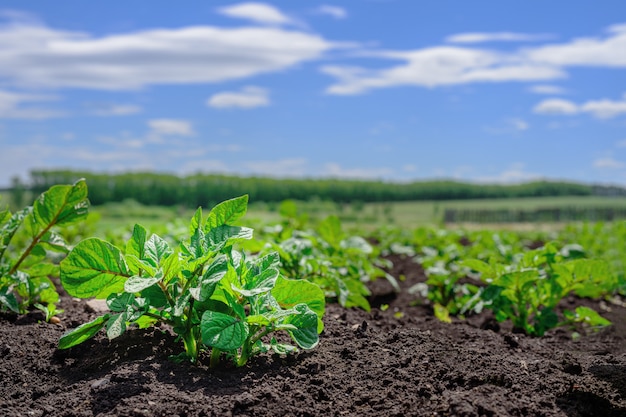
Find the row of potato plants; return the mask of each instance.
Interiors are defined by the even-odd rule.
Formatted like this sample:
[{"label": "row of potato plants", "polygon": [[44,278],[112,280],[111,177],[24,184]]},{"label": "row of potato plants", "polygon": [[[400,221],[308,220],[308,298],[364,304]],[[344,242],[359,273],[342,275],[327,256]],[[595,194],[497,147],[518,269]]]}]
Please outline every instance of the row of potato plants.
[{"label": "row of potato plants", "polygon": [[[93,237],[83,239],[70,249],[58,230],[85,218],[89,205],[85,181],[81,180],[72,185],[58,185],[41,194],[33,205],[15,213],[5,210],[0,213],[0,307],[20,314],[32,307],[43,310],[49,319],[55,312],[59,297],[51,277],[60,277],[60,282],[70,296],[105,299],[110,312],[65,333],[59,341],[59,348],[66,349],[86,341],[104,329],[110,339],[120,336],[129,326],[146,327],[159,323],[168,324],[182,342],[185,351],[173,359],[196,362],[203,351],[210,351],[210,366],[216,366],[224,355],[238,366],[244,365],[253,354],[271,350],[282,355],[298,349],[273,335],[277,332],[286,332],[299,348],[312,349],[318,344],[325,307],[325,295],[318,286],[306,280],[287,279],[280,271],[280,256],[275,252],[249,257],[235,246],[238,242],[252,238],[252,229],[234,224],[246,214],[248,196],[231,199],[215,206],[205,217],[199,208],[189,223],[187,236],[174,244],[136,224],[129,239],[121,246]],[[60,262],[52,254],[60,251],[64,256]]]},{"label": "row of potato plants", "polygon": [[[590,308],[580,307],[557,316],[556,305],[569,294],[592,298],[609,297],[624,288],[623,247],[615,253],[615,242],[597,236],[609,236],[624,224],[598,226],[604,231],[568,228],[558,235],[536,234],[525,235],[515,232],[466,232],[422,227],[414,230],[383,229],[362,236],[344,230],[334,215],[312,225],[290,200],[281,204],[282,223],[261,228],[253,239],[253,230],[240,224],[247,208],[247,195],[217,204],[206,216],[199,208],[187,224],[168,225],[154,235],[138,224],[125,235],[111,234],[108,241],[80,235],[76,225],[85,221],[89,203],[84,179],[74,184],[53,186],[28,207],[15,213],[0,211],[0,308],[21,314],[34,307],[44,311],[47,320],[60,312],[55,308],[59,298],[51,277],[56,277],[72,297],[106,299],[109,312],[64,334],[58,346],[63,349],[80,344],[104,329],[109,338],[119,337],[131,326],[143,328],[163,322],[171,327],[185,348],[176,359],[196,362],[205,351],[213,367],[225,356],[240,367],[254,354],[271,350],[281,354],[317,346],[326,300],[370,311],[368,282],[385,277],[399,292],[398,278],[390,275],[389,253],[411,256],[425,269],[427,280],[408,289],[431,302],[435,316],[444,321],[490,309],[498,321],[511,320],[514,326],[530,335],[540,336],[553,327],[583,324],[593,329],[610,323]],[[286,331],[296,347],[273,334]]]},{"label": "row of potato plants", "polygon": [[[424,268],[427,280],[411,287],[409,291],[426,299],[432,304],[434,314],[442,321],[451,321],[450,316],[464,316],[490,308],[498,321],[512,320],[514,327],[530,335],[541,336],[551,328],[565,326],[574,328],[579,324],[591,329],[607,326],[611,323],[603,318],[595,311],[586,307],[578,307],[573,311],[564,310],[562,318],[557,316],[556,307],[562,299],[570,295],[595,299],[612,296],[623,289],[623,271],[619,263],[606,261],[603,249],[596,249],[594,253],[587,252],[576,240],[576,234],[562,232],[550,234],[540,233],[524,234],[508,231],[493,232],[489,231],[468,232],[422,228],[410,233],[387,233],[394,236],[387,246],[389,252],[411,256]],[[611,245],[603,248],[609,253]]]}]

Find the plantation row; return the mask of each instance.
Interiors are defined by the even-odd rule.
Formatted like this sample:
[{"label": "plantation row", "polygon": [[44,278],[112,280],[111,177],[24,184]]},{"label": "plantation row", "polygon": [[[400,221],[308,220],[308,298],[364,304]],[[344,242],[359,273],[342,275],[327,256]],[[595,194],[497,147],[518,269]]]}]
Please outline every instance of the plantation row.
[{"label": "plantation row", "polygon": [[176,175],[151,173],[100,174],[88,172],[60,171],[32,171],[30,185],[34,192],[41,193],[55,184],[72,183],[80,178],[86,178],[90,186],[90,201],[95,205],[132,199],[146,205],[161,205],[165,206],[184,205],[188,207],[211,206],[221,201],[245,194],[250,196],[252,202],[278,202],[288,199],[307,201],[314,198],[338,202],[374,202],[500,198],[552,196],[582,196],[606,194],[614,195],[625,190],[606,187],[569,183],[544,181],[513,185],[494,185],[462,183],[450,181],[431,181],[404,183],[327,179],[283,179],[200,174],[181,177]]},{"label": "plantation row", "polygon": [[529,210],[489,209],[470,210],[472,209],[446,209],[444,212],[444,223],[510,223],[543,222],[547,223],[562,222],[585,221],[612,221],[622,219],[626,219],[626,208],[604,207],[554,207]]},{"label": "plantation row", "polygon": [[[620,243],[626,235],[626,224],[571,225],[558,234],[499,232],[463,232],[429,228],[407,229],[381,229],[363,236],[346,232],[334,215],[314,224],[307,224],[292,201],[281,206],[282,222],[253,230],[241,224],[247,208],[247,195],[224,201],[205,214],[199,208],[188,222],[169,224],[151,233],[138,224],[131,230],[110,233],[108,241],[90,237],[79,227],[88,213],[87,186],[83,179],[72,185],[57,185],[44,192],[32,205],[15,213],[0,211],[0,309],[22,314],[33,308],[42,310],[49,321],[60,312],[55,308],[59,298],[53,280],[55,276],[72,297],[106,299],[109,312],[66,333],[58,343],[62,350],[84,342],[103,329],[111,340],[132,327],[147,327],[165,322],[179,335],[183,350],[174,360],[197,362],[200,352],[209,352],[212,367],[225,358],[240,367],[256,354],[269,351],[280,354],[316,347],[321,332],[326,301],[370,311],[368,283],[376,279],[386,279],[399,292],[402,276],[390,276],[390,255],[411,257],[426,270],[427,280],[408,289],[417,301],[430,304],[437,319],[450,322],[452,316],[464,317],[490,308],[498,321],[510,320],[516,328],[536,337],[555,327],[566,326],[584,332],[611,324],[596,312],[583,306],[558,314],[556,307],[565,296],[608,298],[625,291],[624,262],[626,251]],[[287,332],[294,345],[273,336],[276,332]]]}]

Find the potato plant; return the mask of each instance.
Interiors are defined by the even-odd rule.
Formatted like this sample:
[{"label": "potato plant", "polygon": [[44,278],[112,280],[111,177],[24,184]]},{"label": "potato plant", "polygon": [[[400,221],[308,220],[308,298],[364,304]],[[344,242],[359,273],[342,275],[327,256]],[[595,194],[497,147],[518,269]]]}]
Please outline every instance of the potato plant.
[{"label": "potato plant", "polygon": [[608,282],[616,286],[616,278],[610,271],[608,264],[604,261],[580,258],[580,252],[567,247],[559,250],[554,242],[525,253],[517,264],[507,264],[467,259],[463,264],[481,274],[482,281],[487,284],[475,298],[476,303],[492,310],[498,321],[511,320],[514,326],[529,335],[542,336],[547,330],[562,326],[569,326],[580,323],[592,328],[607,326],[611,323],[592,309],[580,307],[573,312],[565,310],[563,320],[559,319],[555,310],[559,302],[570,294],[588,297],[597,297],[603,294],[597,290],[605,288]]},{"label": "potato plant", "polygon": [[7,210],[0,211],[0,309],[12,311],[19,314],[26,313],[29,308],[34,307],[43,311],[47,321],[58,312],[56,307],[59,297],[51,278],[59,275],[59,266],[53,262],[53,254],[63,256],[69,252],[69,247],[59,230],[85,219],[88,213],[89,202],[87,198],[87,186],[83,179],[72,185],[55,185],[43,193],[35,200],[34,204],[14,213]]},{"label": "potato plant", "polygon": [[369,311],[370,306],[367,296],[371,295],[366,283],[372,280],[384,277],[399,291],[395,278],[385,272],[382,268],[389,265],[377,255],[374,248],[362,237],[349,234],[342,230],[340,220],[335,216],[330,216],[325,219],[312,231],[291,230],[286,233],[284,227],[277,231],[277,236],[291,236],[283,240],[269,241],[269,248],[280,253],[281,269],[286,276],[296,279],[306,279],[318,285],[325,293],[327,298],[335,300],[344,307],[357,307]]},{"label": "potato plant", "polygon": [[252,355],[270,350],[282,354],[296,350],[295,346],[277,340],[272,334],[283,330],[302,349],[313,349],[318,343],[325,306],[324,294],[317,286],[306,281],[285,279],[279,271],[279,255],[274,252],[251,259],[233,247],[237,242],[252,238],[252,229],[234,225],[247,211],[247,195],[218,204],[204,218],[201,209],[197,210],[189,225],[189,236],[175,248],[156,234],[149,236],[145,228],[136,224],[131,237],[122,249],[96,238],[86,239],[78,244],[61,264],[61,281],[68,293],[76,297],[106,298],[110,312],[67,332],[60,340],[59,347],[64,350],[83,342],[104,328],[109,339],[120,336],[130,326],[146,327],[158,322],[168,324],[183,343],[184,351],[176,359],[197,362],[201,352],[210,350],[210,366],[217,366],[223,353],[237,366],[245,365]]}]

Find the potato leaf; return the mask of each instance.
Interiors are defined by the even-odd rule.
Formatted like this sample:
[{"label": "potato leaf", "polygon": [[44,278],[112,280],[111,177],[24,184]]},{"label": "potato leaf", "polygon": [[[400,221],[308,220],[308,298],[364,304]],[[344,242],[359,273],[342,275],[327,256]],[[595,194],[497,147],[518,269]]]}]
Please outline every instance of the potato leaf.
[{"label": "potato leaf", "polygon": [[201,326],[202,340],[204,344],[225,351],[231,351],[237,349],[243,345],[249,334],[248,324],[232,316],[218,312],[212,311],[205,311],[202,317]]},{"label": "potato leaf", "polygon": [[85,323],[74,329],[73,329],[66,333],[61,337],[58,345],[59,349],[67,349],[84,342],[94,336],[99,330],[103,328],[110,316],[108,313],[95,319],[90,322]]},{"label": "potato leaf", "polygon": [[82,298],[106,298],[109,294],[122,291],[127,278],[131,276],[124,258],[119,249],[109,243],[96,238],[90,238],[80,242],[61,263],[61,283],[71,296]]},{"label": "potato leaf", "polygon": [[87,216],[88,212],[89,202],[87,199],[87,186],[85,180],[81,179],[73,185],[57,185],[52,187],[47,191],[41,194],[34,204],[34,216],[37,223],[43,228],[48,228],[52,225],[67,225],[83,219]]}]

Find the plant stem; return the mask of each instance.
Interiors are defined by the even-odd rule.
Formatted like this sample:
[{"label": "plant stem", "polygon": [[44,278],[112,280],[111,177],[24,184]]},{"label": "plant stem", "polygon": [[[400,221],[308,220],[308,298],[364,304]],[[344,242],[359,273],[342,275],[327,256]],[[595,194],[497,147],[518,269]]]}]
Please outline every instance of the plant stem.
[{"label": "plant stem", "polygon": [[221,354],[221,350],[217,349],[218,348],[213,347],[211,353],[209,366],[211,367],[209,368],[215,368],[219,363],[220,356]]},{"label": "plant stem", "polygon": [[197,361],[198,352],[197,345],[197,341],[192,332],[185,332],[185,334],[181,335],[182,337],[186,352],[191,362],[195,364]]}]

